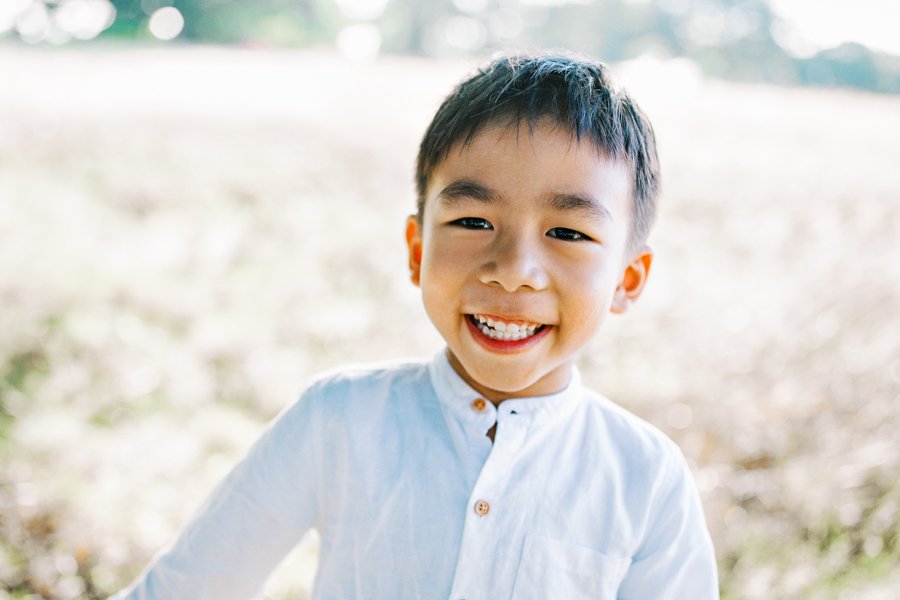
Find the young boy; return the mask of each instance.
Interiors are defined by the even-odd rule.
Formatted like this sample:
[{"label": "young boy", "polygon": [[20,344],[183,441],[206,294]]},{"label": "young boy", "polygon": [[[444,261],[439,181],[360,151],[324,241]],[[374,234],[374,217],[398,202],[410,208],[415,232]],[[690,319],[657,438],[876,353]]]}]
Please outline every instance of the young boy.
[{"label": "young boy", "polygon": [[120,598],[220,599],[251,597],[282,557],[314,526],[322,540],[313,598],[553,599],[603,598],[702,600],[719,596],[714,556],[698,496],[682,454],[662,433],[581,385],[573,362],[609,312],[622,313],[642,294],[653,256],[645,241],[654,217],[659,168],[651,125],[630,99],[612,88],[604,66],[560,55],[500,58],[460,86],[445,100],[423,138],[417,164],[418,213],[408,219],[406,233],[412,282],[420,287],[426,312],[448,345],[430,362],[348,369],[321,378],[273,423],[174,543]]}]

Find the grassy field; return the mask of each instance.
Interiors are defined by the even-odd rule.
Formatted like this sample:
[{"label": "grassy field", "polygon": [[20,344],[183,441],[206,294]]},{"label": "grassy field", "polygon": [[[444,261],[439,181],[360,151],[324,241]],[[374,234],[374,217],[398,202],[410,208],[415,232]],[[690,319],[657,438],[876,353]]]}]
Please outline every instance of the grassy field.
[{"label": "grassy field", "polygon": [[[402,221],[413,208],[412,167],[419,137],[443,95],[475,64],[392,58],[361,66],[324,53],[229,50],[216,48],[36,50],[0,46],[0,455],[0,598],[100,598],[127,582],[172,535],[278,410],[291,401],[313,373],[348,362],[433,354],[440,345],[406,276]],[[585,382],[668,432],[691,460],[717,548],[724,599],[893,599],[900,586],[900,444],[897,437],[900,413],[900,98],[847,92],[759,87],[703,80],[684,65],[634,63],[618,72],[657,125],[666,189],[653,244],[658,254],[648,289],[632,313],[612,319],[580,359]],[[310,536],[268,582],[266,599],[304,598],[315,569],[316,539]]]}]

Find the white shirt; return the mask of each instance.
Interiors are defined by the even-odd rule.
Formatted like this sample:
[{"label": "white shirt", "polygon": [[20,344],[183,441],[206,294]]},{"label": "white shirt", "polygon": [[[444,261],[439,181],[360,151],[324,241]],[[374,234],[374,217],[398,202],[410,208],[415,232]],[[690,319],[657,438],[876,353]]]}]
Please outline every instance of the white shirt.
[{"label": "white shirt", "polygon": [[[322,539],[313,599],[381,598],[388,599],[420,598],[481,600],[516,599],[706,599],[718,597],[716,566],[698,495],[683,457],[677,446],[658,430],[581,385],[577,370],[565,391],[550,396],[505,400],[498,408],[482,399],[450,366],[445,351],[429,362],[345,370],[318,380],[274,422],[218,488],[171,548],[160,555],[144,575],[115,598],[168,600],[245,599],[254,595],[269,573],[307,530],[315,526]],[[493,445],[485,433],[497,423]]]}]

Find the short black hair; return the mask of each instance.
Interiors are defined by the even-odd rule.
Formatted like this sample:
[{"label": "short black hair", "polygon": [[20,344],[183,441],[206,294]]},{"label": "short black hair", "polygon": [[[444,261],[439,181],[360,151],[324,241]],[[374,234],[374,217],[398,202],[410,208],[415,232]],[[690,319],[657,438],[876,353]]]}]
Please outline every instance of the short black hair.
[{"label": "short black hair", "polygon": [[628,247],[633,250],[645,242],[654,221],[659,190],[659,166],[654,132],[648,119],[626,93],[613,87],[608,68],[602,63],[571,55],[543,54],[509,56],[498,58],[456,87],[442,103],[422,139],[416,164],[417,213],[420,221],[424,215],[426,195],[430,175],[457,142],[469,143],[484,125],[506,120],[517,125],[524,121],[530,126],[547,116],[567,129],[576,140],[587,139],[610,158],[627,162],[633,172],[633,220]]}]

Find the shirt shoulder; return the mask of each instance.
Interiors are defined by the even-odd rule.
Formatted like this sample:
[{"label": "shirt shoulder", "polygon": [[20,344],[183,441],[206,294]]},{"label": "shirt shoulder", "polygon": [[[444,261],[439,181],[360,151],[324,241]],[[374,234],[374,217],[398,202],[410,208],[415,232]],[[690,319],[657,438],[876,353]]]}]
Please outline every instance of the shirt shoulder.
[{"label": "shirt shoulder", "polygon": [[357,386],[378,385],[387,381],[395,381],[415,377],[427,368],[427,361],[422,359],[407,358],[378,361],[366,363],[353,363],[333,368],[313,376],[308,387],[311,388],[326,389],[330,387],[345,385]]},{"label": "shirt shoulder", "polygon": [[318,406],[327,412],[341,414],[352,405],[379,405],[378,400],[384,400],[395,395],[400,390],[422,392],[424,387],[430,388],[430,381],[427,375],[427,361],[418,359],[398,359],[392,360],[344,365],[321,373],[312,377],[301,396],[299,403],[306,403]]},{"label": "shirt shoulder", "polygon": [[672,439],[657,427],[615,403],[606,397],[588,388],[582,388],[583,403],[581,409],[587,413],[583,417],[588,425],[601,430],[594,433],[611,446],[614,454],[633,467],[642,466],[648,473],[656,471],[658,475],[666,471],[681,471],[686,461],[680,448]]},{"label": "shirt shoulder", "polygon": [[[607,476],[620,495],[620,505],[626,508],[627,515],[620,515],[620,521],[627,521],[632,534],[628,541],[629,553],[635,560],[683,543],[692,548],[703,548],[708,556],[711,546],[699,498],[688,461],[677,444],[657,427],[595,392],[585,389],[581,417],[593,430],[588,433],[597,441],[593,453],[607,470]],[[657,597],[653,594],[639,594],[631,597]]]}]

